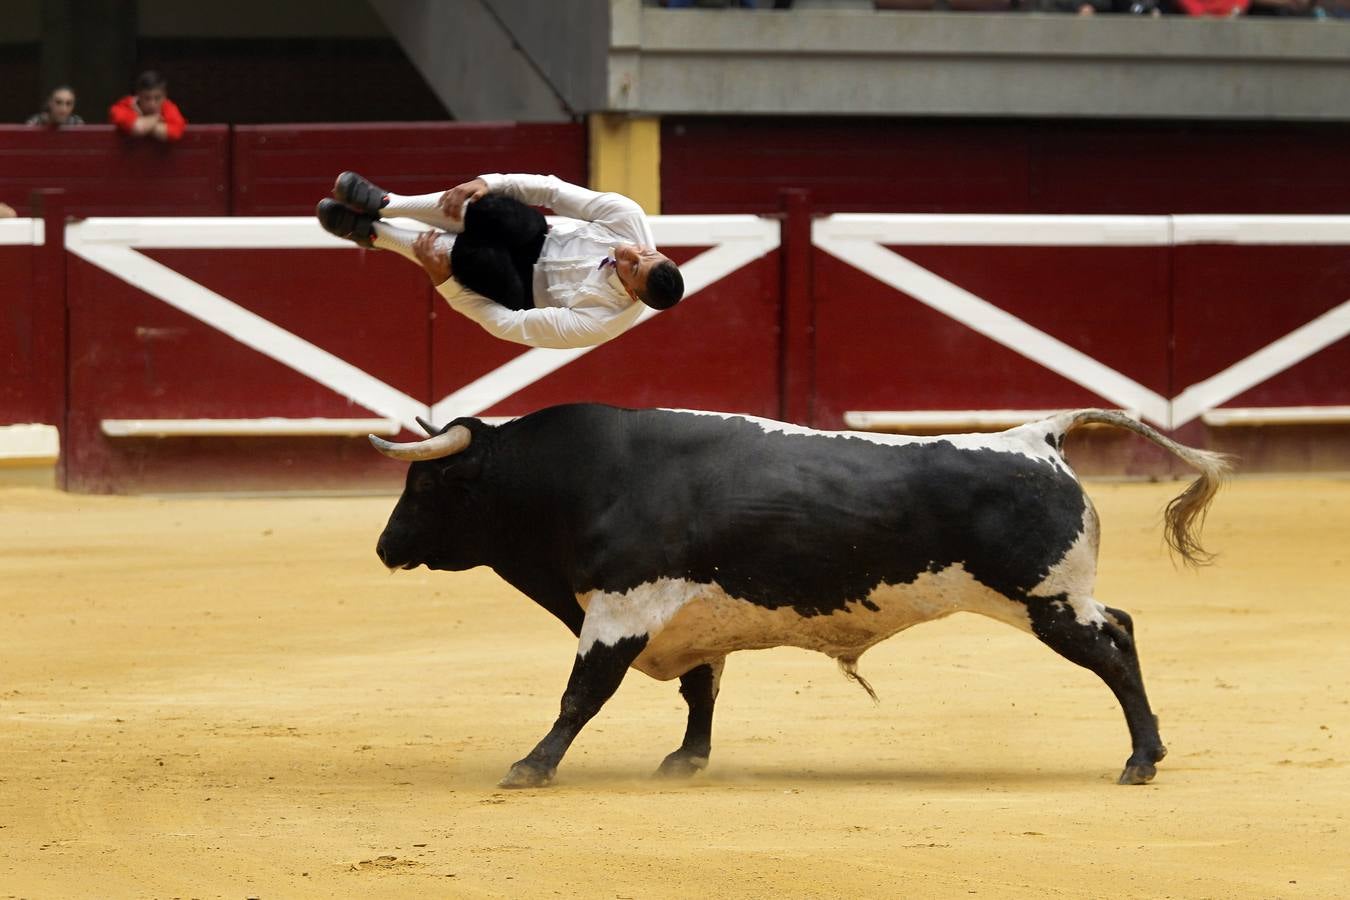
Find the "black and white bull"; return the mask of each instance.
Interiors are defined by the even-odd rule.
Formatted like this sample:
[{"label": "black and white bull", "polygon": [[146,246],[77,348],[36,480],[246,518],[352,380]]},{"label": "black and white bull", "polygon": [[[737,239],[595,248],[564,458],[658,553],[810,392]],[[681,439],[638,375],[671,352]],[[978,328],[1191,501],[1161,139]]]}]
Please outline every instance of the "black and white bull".
[{"label": "black and white bull", "polygon": [[502,780],[503,787],[537,786],[549,782],[569,745],[618,687],[630,666],[660,680],[678,679],[690,712],[683,744],[662,761],[660,773],[684,776],[707,766],[712,716],[725,656],[733,651],[789,645],[824,652],[870,692],[855,670],[862,652],[901,630],[963,610],[980,613],[1032,633],[1060,655],[1099,674],[1122,704],[1133,746],[1119,783],[1147,783],[1165,752],[1144,688],[1128,613],[1104,605],[1093,596],[1099,533],[1096,512],[1062,453],[1064,434],[1081,425],[1102,424],[1125,428],[1169,450],[1201,473],[1169,506],[1164,519],[1167,542],[1189,563],[1206,561],[1196,530],[1228,466],[1221,455],[1185,447],[1116,411],[1076,410],[998,433],[924,437],[820,431],[744,416],[673,410],[629,410],[596,405],[552,407],[496,427],[467,417],[420,442],[397,444],[370,437],[386,456],[412,461],[404,490],[378,543],[377,554],[389,568],[459,570],[486,565],[561,620],[579,639],[578,653],[553,728]]}]

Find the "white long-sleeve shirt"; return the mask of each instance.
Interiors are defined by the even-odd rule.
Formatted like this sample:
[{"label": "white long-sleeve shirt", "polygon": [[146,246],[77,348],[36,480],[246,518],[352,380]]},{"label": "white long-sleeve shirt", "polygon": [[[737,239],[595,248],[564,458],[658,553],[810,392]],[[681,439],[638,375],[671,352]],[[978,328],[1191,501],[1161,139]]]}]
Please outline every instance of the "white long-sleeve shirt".
[{"label": "white long-sleeve shirt", "polygon": [[454,309],[480,324],[487,331],[500,339],[542,348],[572,348],[597,345],[619,335],[636,323],[646,306],[628,296],[612,265],[600,266],[622,243],[656,247],[647,218],[636,202],[620,194],[595,192],[548,175],[516,174],[489,174],[480,176],[492,193],[503,194],[530,205],[551,207],[556,214],[533,269],[534,309],[512,310],[464,287],[452,277],[436,288]]}]

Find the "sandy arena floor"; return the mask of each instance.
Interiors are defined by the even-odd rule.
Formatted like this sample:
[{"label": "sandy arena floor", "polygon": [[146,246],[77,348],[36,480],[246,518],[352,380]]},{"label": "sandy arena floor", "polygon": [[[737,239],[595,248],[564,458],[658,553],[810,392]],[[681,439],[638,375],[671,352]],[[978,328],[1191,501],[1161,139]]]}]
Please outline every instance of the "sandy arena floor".
[{"label": "sandy arena floor", "polygon": [[683,732],[684,708],[675,686],[634,673],[565,759],[553,788],[502,792],[495,781],[548,730],[576,648],[566,629],[487,572],[385,574],[372,549],[394,499],[173,499],[83,497],[30,488],[0,489],[0,897],[808,897],[1043,897],[1302,898],[1350,896],[1350,481],[1237,481],[1219,496],[1205,536],[1221,561],[1199,575],[1174,569],[1161,547],[1158,512],[1180,484],[1090,485],[1105,524],[1099,598],[1135,614],[1145,675],[1170,753],[1150,787],[1113,784],[1130,748],[1122,715],[1105,685],[1020,632],[969,614],[913,629],[866,655],[860,668],[882,696],[877,707],[825,657],[790,649],[732,655],[722,683],[710,771],[686,783],[648,777]]}]

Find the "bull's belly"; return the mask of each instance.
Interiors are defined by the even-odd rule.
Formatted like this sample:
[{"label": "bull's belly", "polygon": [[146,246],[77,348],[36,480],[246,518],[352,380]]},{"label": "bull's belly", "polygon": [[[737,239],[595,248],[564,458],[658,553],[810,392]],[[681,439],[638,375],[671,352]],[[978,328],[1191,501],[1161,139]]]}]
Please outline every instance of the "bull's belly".
[{"label": "bull's belly", "polygon": [[[597,640],[603,630],[616,637],[645,633],[649,641],[633,666],[656,679],[672,679],[700,664],[717,660],[734,651],[789,646],[818,651],[838,659],[856,659],[865,649],[909,627],[963,610],[980,613],[1029,631],[1030,624],[1025,605],[1009,600],[974,580],[964,569],[955,565],[937,573],[925,573],[910,584],[877,584],[863,602],[847,602],[830,614],[803,616],[790,607],[766,608],[726,593],[720,586],[668,579],[631,590],[626,599],[647,613],[642,624],[596,623]],[[615,615],[623,606],[588,609],[588,615]]]}]

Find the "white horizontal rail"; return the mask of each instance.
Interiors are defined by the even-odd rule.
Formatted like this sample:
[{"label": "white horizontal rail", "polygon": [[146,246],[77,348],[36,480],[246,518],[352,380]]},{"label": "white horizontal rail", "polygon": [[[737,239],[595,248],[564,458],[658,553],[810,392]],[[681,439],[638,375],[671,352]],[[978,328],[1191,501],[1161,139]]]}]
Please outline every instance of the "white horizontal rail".
[{"label": "white horizontal rail", "polygon": [[1217,427],[1240,426],[1334,424],[1350,424],[1350,406],[1304,406],[1300,407],[1222,408],[1207,411],[1199,417],[1204,424]]},{"label": "white horizontal rail", "polygon": [[[941,410],[845,411],[843,420],[848,428],[861,431],[926,430],[940,429],[945,430],[968,429],[979,430],[1004,429],[1048,418],[1065,410],[1058,409],[1020,410],[1012,409],[989,410]],[[1138,420],[1138,410],[1122,410],[1127,415]]]},{"label": "white horizontal rail", "polygon": [[923,429],[942,428],[1007,428],[1042,419],[1055,414],[1061,410],[916,410],[894,411],[877,410],[873,411],[845,411],[844,422],[849,429],[868,431],[873,430],[879,431],[909,428]]},{"label": "white horizontal rail", "polygon": [[813,235],[818,243],[822,240],[869,241],[885,244],[917,245],[1071,246],[1167,246],[1171,241],[1170,219],[1166,216],[1083,216],[923,214],[836,214],[813,222]]},{"label": "white horizontal rail", "polygon": [[0,245],[21,246],[27,245],[40,246],[44,245],[45,225],[44,220],[40,218],[12,218],[0,220]]},{"label": "white horizontal rail", "polygon": [[[1350,216],[1106,216],[935,214],[837,214],[815,220],[814,227],[820,237],[915,245],[1079,246],[1158,246],[1203,243],[1269,244],[1350,244]],[[92,217],[67,227],[72,239],[85,243],[152,248],[351,248],[352,243],[325,233],[312,216],[291,217]],[[650,219],[659,244],[674,246],[710,245],[730,241],[764,241],[770,250],[778,244],[778,222],[754,215],[710,215],[706,216],[657,216]],[[42,244],[43,223],[41,219],[0,220],[0,244]],[[410,220],[393,220],[414,227],[426,227]]]},{"label": "white horizontal rail", "polygon": [[1350,216],[1173,215],[1165,216],[987,215],[975,214],[837,214],[815,220],[812,233],[826,240],[867,241],[897,245],[1086,246],[1160,246],[1204,243],[1316,245],[1350,245]]},{"label": "white horizontal rail", "polygon": [[754,215],[683,215],[679,216],[656,216],[649,218],[658,246],[708,246],[732,243],[742,247],[749,246],[757,248],[761,255],[778,247],[780,239],[780,222]]},{"label": "white horizontal rail", "polygon": [[[294,217],[134,217],[128,218],[92,217],[67,227],[67,241],[83,245],[110,245],[140,249],[350,249],[355,245],[325,232],[313,216]],[[757,245],[766,253],[778,245],[779,222],[752,215],[713,215],[705,216],[656,216],[651,219],[654,234],[660,246],[705,246],[730,243]],[[410,219],[390,219],[391,223],[417,229],[430,227]]]},{"label": "white horizontal rail", "polygon": [[1173,217],[1174,244],[1221,243],[1257,245],[1282,244],[1303,245],[1350,244],[1350,216],[1219,216],[1179,215]]},{"label": "white horizontal rail", "polygon": [[0,427],[0,465],[53,462],[59,457],[59,433],[56,427],[44,424],[14,424]]},{"label": "white horizontal rail", "polygon": [[352,249],[353,243],[329,234],[322,229],[315,218],[307,217],[135,217],[123,218],[91,217],[67,227],[67,243],[80,246],[112,245],[117,247],[175,249],[302,249],[307,248]]},{"label": "white horizontal rail", "polygon": [[360,436],[371,433],[385,435],[397,434],[401,429],[400,423],[391,419],[367,418],[340,419],[328,418],[295,418],[266,417],[245,419],[101,419],[101,432],[110,437],[198,437],[257,436]]}]

